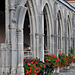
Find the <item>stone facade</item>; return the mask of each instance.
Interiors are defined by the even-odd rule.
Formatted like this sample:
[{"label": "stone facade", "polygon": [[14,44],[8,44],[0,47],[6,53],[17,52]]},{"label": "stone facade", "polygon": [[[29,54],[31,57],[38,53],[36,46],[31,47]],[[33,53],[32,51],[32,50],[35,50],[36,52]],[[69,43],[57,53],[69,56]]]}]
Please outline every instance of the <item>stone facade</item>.
[{"label": "stone facade", "polygon": [[[24,33],[27,33],[26,35],[30,36],[29,37],[29,38],[27,37],[28,43],[29,45],[29,40],[30,38],[30,50],[33,51],[33,57],[36,58],[36,57],[40,58],[40,60],[44,61],[44,49],[46,49],[46,51],[50,51],[47,53],[50,53],[55,54],[58,58],[58,52],[64,52],[68,54],[68,49],[72,46],[74,49],[75,47],[75,14],[75,9],[73,7],[69,7],[69,4],[62,0],[5,0],[5,43],[1,43],[0,46],[0,75],[24,75],[23,61],[24,57],[24,48],[25,34]],[[27,28],[27,32],[25,31],[24,30],[26,26],[24,25],[26,25],[30,28],[29,31],[29,33]],[[29,21],[26,21],[27,20]]]}]

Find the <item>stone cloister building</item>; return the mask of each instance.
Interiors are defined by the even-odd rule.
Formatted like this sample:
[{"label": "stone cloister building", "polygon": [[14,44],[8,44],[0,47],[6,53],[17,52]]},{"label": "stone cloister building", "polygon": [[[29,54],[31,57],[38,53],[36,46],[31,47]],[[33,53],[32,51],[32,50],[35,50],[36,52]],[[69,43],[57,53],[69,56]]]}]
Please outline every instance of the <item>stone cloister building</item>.
[{"label": "stone cloister building", "polygon": [[[24,55],[24,50],[27,51],[31,51],[33,57],[36,58],[36,57],[40,58],[40,60],[44,61],[44,56],[46,53],[51,54],[55,54],[58,58],[58,53],[61,52],[63,52],[67,54],[68,56],[68,51],[70,47],[71,47],[75,48],[75,13],[75,8],[73,7],[65,1],[63,0],[1,0],[0,3],[0,75],[24,75],[23,60],[26,53]],[[29,50],[25,50],[28,46],[29,48]]]}]

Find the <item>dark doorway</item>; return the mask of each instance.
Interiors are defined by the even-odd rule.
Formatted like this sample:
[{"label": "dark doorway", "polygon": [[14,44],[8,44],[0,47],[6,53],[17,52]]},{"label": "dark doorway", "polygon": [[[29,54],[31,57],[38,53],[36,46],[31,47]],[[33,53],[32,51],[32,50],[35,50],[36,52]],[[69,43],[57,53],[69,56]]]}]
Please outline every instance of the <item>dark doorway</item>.
[{"label": "dark doorway", "polygon": [[5,41],[5,0],[1,0],[0,3],[0,43],[4,43]]}]

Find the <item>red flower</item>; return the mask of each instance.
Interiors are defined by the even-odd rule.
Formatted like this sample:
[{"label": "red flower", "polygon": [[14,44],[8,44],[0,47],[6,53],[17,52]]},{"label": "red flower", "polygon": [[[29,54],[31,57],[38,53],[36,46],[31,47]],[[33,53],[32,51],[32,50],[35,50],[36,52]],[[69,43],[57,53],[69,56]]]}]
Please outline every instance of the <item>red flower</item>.
[{"label": "red flower", "polygon": [[39,59],[36,60],[39,61]]},{"label": "red flower", "polygon": [[32,59],[34,57],[29,57]]},{"label": "red flower", "polygon": [[30,63],[27,64],[30,65]]},{"label": "red flower", "polygon": [[37,63],[36,61],[35,64]]},{"label": "red flower", "polygon": [[55,65],[58,67],[59,67],[59,65]]},{"label": "red flower", "polygon": [[26,64],[25,61],[24,64]]},{"label": "red flower", "polygon": [[24,59],[26,59],[25,57]]},{"label": "red flower", "polygon": [[60,56],[61,56],[60,52],[59,55]]},{"label": "red flower", "polygon": [[37,70],[37,66],[35,69]]},{"label": "red flower", "polygon": [[73,62],[73,58],[71,61]]},{"label": "red flower", "polygon": [[26,71],[26,75],[29,73],[28,70],[28,68]]},{"label": "red flower", "polygon": [[28,71],[31,73],[32,71],[33,70]]},{"label": "red flower", "polygon": [[42,65],[39,66],[42,67]]},{"label": "red flower", "polygon": [[39,73],[39,71],[36,72]]},{"label": "red flower", "polygon": [[52,58],[50,57],[49,57],[50,59]]},{"label": "red flower", "polygon": [[32,66],[35,67],[35,64]]},{"label": "red flower", "polygon": [[63,62],[62,65],[64,65]]},{"label": "red flower", "polygon": [[32,69],[31,66],[30,69]]},{"label": "red flower", "polygon": [[58,59],[57,57],[58,61],[60,61],[59,58]]},{"label": "red flower", "polygon": [[55,54],[53,54],[53,57],[55,57]]},{"label": "red flower", "polygon": [[40,67],[39,68],[40,70]]},{"label": "red flower", "polygon": [[46,66],[43,67],[46,68]]},{"label": "red flower", "polygon": [[57,62],[57,60],[54,61]]},{"label": "red flower", "polygon": [[35,62],[31,61],[31,64]]}]

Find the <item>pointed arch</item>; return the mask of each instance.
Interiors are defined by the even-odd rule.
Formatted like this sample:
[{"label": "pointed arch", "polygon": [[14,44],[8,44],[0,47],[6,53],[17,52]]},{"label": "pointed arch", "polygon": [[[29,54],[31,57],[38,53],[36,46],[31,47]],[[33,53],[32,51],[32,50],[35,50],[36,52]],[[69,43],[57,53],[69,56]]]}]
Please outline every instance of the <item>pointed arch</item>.
[{"label": "pointed arch", "polygon": [[17,39],[19,40],[17,40],[18,54],[18,67],[21,67],[19,66],[23,67],[24,51],[24,43],[23,30],[25,24],[24,23],[24,22],[26,18],[25,16],[27,11],[28,11],[28,13],[30,24],[30,48],[32,52],[33,50],[33,57],[36,58],[36,54],[35,43],[35,29],[36,31],[35,27],[36,23],[35,25],[35,13],[33,5],[34,5],[32,0],[29,0],[26,2],[27,3],[22,6],[19,6],[19,8],[17,8],[16,13],[17,15],[18,13],[17,18],[17,35],[18,33]]},{"label": "pointed arch", "polygon": [[72,45],[71,46],[72,38],[72,28],[71,27],[70,16],[68,14],[67,19],[67,31],[68,29],[67,33],[68,43],[68,51]]},{"label": "pointed arch", "polygon": [[57,14],[58,20],[58,50],[61,50],[62,47],[61,46],[62,41],[61,43],[62,38],[61,40],[62,33],[61,33],[62,31],[61,27],[62,29],[61,20],[61,14],[60,9]]},{"label": "pointed arch", "polygon": [[50,54],[51,53],[53,53],[52,48],[53,50],[52,46],[53,48],[52,44],[53,45],[51,37],[52,33],[52,22],[50,10],[48,4],[46,3],[43,10],[44,18],[44,49],[46,49],[45,52],[46,54],[46,52]]}]

